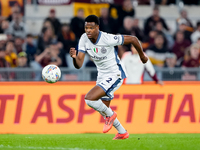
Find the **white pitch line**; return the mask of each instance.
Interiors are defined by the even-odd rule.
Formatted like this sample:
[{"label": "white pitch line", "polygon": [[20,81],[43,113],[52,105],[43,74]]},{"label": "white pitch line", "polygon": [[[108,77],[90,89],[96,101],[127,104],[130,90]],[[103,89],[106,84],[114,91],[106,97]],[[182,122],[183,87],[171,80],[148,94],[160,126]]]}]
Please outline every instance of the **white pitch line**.
[{"label": "white pitch line", "polygon": [[77,148],[70,148],[56,147],[29,147],[15,146],[9,146],[11,145],[3,146],[5,145],[0,145],[0,148],[14,149],[18,148],[23,149],[32,149],[41,150],[39,149],[44,150],[42,149],[49,150],[106,150],[104,149],[91,149]]}]

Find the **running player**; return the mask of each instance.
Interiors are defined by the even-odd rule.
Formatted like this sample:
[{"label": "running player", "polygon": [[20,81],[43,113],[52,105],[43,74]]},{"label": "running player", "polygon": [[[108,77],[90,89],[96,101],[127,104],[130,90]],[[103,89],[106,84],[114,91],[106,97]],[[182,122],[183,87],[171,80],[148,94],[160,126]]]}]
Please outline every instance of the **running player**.
[{"label": "running player", "polygon": [[136,37],[132,36],[124,35],[115,35],[106,33],[99,30],[99,18],[94,15],[89,15],[85,20],[85,33],[81,37],[79,41],[78,48],[78,54],[76,54],[75,48],[70,48],[70,55],[73,59],[73,63],[75,68],[79,69],[82,65],[84,60],[85,54],[87,52],[93,60],[97,67],[98,74],[97,79],[96,85],[86,94],[85,99],[86,104],[97,111],[104,116],[105,120],[105,124],[103,128],[103,133],[108,132],[113,126],[119,131],[113,139],[125,139],[129,137],[128,133],[117,119],[117,114],[109,107],[110,103],[114,96],[114,92],[122,85],[124,77],[126,79],[126,74],[122,66],[117,53],[117,45],[128,44],[132,44],[137,50],[141,60],[144,63],[146,63],[148,59],[144,54],[141,45]]}]

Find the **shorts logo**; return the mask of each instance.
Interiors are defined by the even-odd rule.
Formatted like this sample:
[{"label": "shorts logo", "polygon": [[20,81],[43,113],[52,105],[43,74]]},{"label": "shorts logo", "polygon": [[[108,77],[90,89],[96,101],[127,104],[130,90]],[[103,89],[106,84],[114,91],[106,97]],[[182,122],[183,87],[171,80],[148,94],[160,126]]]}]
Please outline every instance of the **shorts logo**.
[{"label": "shorts logo", "polygon": [[104,54],[107,52],[106,48],[104,47],[101,48],[101,53]]},{"label": "shorts logo", "polygon": [[98,53],[98,48],[95,48],[93,49],[95,53]]}]

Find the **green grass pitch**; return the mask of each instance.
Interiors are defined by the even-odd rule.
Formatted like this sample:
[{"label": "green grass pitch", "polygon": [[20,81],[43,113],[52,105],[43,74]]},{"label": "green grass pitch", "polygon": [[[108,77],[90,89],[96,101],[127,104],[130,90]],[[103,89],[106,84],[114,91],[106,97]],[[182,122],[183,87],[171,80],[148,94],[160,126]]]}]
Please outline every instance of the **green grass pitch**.
[{"label": "green grass pitch", "polygon": [[28,135],[8,134],[0,134],[0,150],[58,150],[117,150],[115,149],[124,150],[200,150],[200,134],[131,134],[129,139],[123,140],[111,140],[115,136],[112,134],[71,134],[39,135],[32,135],[26,134]]}]

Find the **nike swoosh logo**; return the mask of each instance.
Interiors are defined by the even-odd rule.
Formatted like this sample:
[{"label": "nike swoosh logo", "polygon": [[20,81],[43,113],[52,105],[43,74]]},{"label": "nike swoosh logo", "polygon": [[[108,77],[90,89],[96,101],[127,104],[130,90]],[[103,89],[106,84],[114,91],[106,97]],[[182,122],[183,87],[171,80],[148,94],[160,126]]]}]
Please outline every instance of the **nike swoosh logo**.
[{"label": "nike swoosh logo", "polygon": [[90,49],[85,49],[88,50],[92,50]]}]

